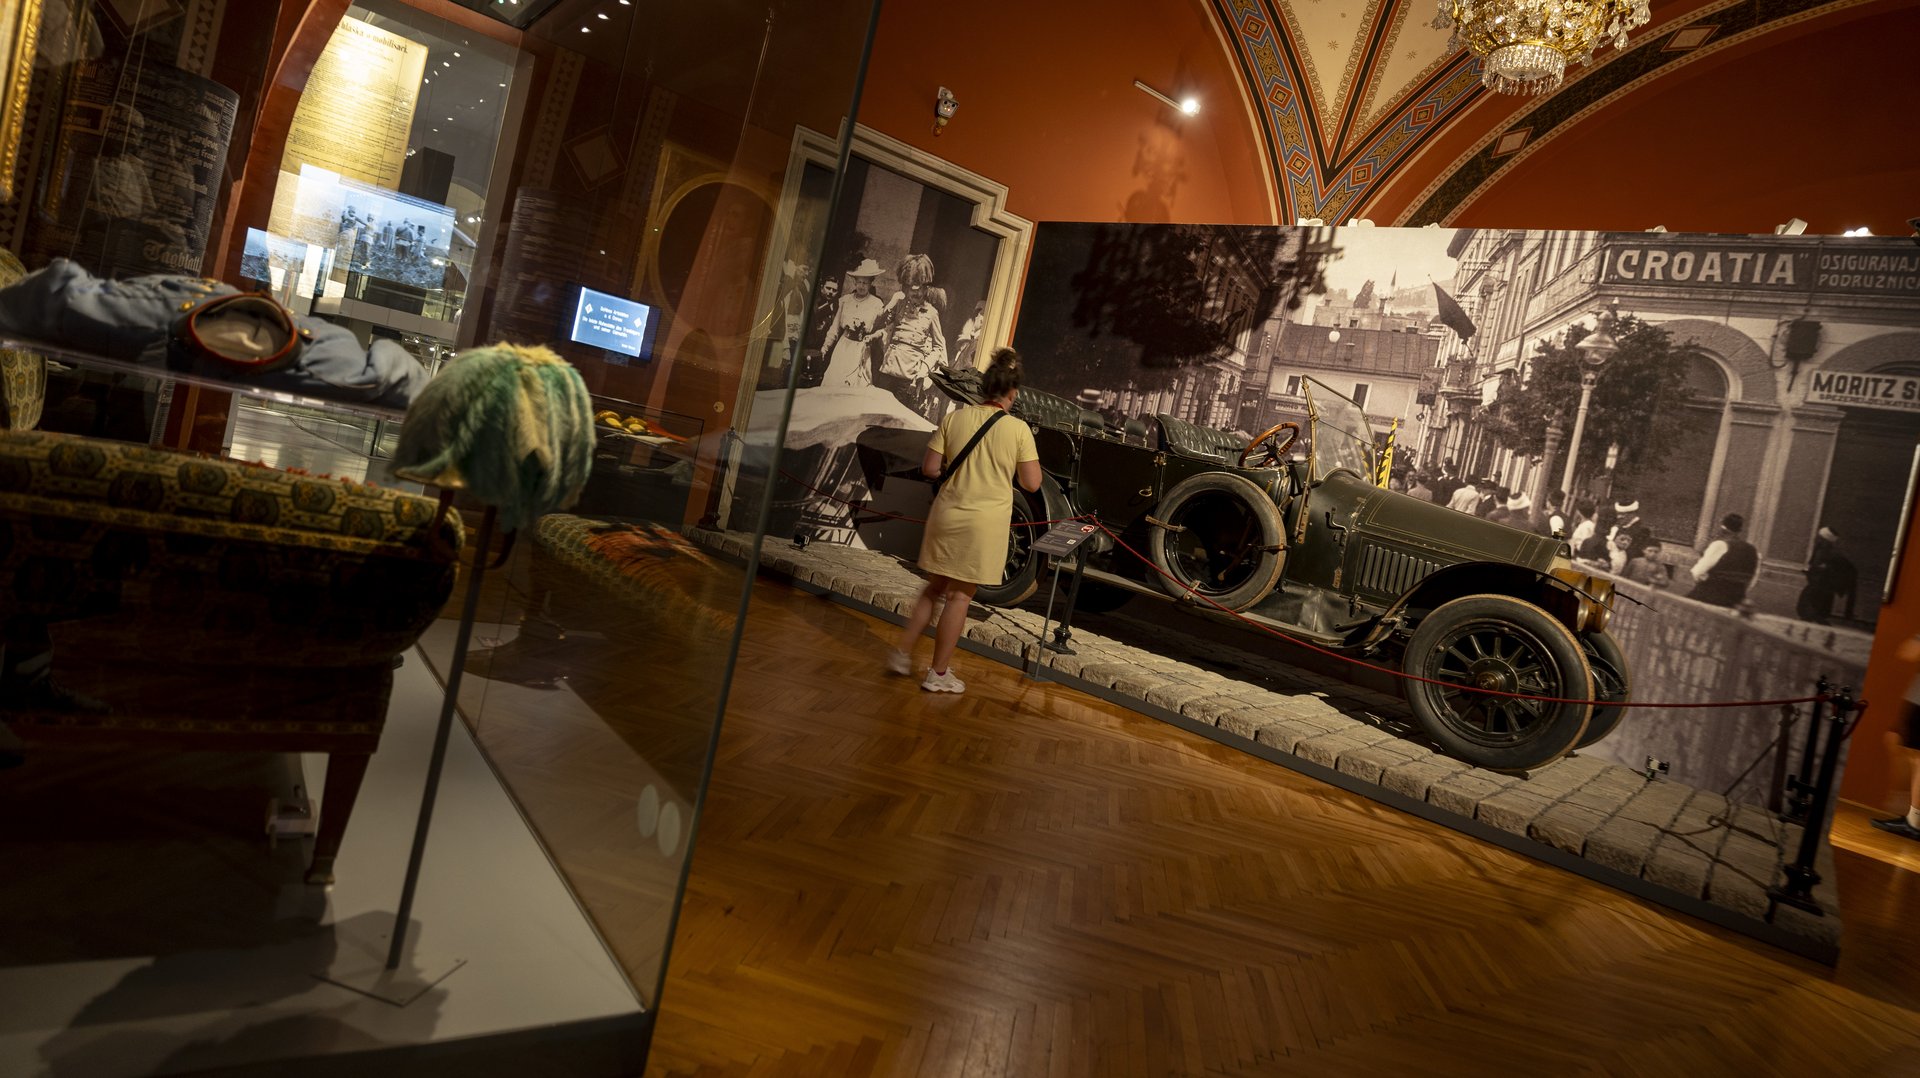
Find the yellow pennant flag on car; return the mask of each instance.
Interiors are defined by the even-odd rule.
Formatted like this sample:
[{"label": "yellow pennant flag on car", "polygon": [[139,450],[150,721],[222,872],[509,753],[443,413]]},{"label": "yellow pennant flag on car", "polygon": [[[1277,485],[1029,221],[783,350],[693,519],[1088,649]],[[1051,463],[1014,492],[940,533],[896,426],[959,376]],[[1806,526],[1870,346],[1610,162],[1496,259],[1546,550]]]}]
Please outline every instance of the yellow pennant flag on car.
[{"label": "yellow pennant flag on car", "polygon": [[1376,474],[1374,480],[1377,486],[1384,488],[1389,486],[1392,462],[1399,419],[1395,418],[1387,435],[1383,451],[1379,455]]}]

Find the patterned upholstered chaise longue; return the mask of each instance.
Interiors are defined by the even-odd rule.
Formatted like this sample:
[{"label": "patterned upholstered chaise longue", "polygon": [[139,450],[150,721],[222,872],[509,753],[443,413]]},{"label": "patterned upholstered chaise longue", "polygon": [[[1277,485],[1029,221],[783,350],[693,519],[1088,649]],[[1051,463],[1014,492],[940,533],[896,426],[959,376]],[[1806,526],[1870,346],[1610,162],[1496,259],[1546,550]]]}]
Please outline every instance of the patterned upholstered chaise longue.
[{"label": "patterned upholstered chaise longue", "polygon": [[370,755],[379,743],[397,656],[413,645],[451,593],[461,536],[460,520],[429,499],[362,484],[100,439],[13,429],[0,431],[0,614],[10,647],[51,629],[55,685],[107,705],[107,711],[31,696],[0,699],[0,717],[24,743],[155,749],[327,753],[329,759],[308,883],[331,883],[333,866]]}]

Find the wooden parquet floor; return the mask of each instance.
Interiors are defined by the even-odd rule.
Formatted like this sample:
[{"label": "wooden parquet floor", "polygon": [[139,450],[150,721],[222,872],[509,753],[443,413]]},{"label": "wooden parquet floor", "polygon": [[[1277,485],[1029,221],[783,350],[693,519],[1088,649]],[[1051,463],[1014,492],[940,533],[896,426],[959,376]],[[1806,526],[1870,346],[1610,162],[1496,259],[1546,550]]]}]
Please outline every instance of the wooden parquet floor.
[{"label": "wooden parquet floor", "polygon": [[[963,654],[964,697],[931,695],[878,669],[892,626],[775,584],[758,584],[670,960],[650,1075],[1689,1075],[1920,1075],[1920,944],[1912,927],[1920,876],[1840,850],[1842,889],[1872,890],[1883,906],[1848,935],[1842,967],[1833,972],[1058,686],[1030,683],[1008,668]],[[595,911],[618,950],[619,917]]]}]

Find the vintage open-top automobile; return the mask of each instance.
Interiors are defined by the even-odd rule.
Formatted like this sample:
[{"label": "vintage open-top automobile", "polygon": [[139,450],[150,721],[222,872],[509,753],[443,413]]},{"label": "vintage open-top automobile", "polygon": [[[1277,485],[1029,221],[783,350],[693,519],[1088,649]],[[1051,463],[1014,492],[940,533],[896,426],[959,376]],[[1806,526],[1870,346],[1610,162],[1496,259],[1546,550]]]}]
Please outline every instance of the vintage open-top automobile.
[{"label": "vintage open-top automobile", "polygon": [[[1100,534],[1089,543],[1086,579],[1110,589],[1154,592],[1176,601],[1237,612],[1296,639],[1404,671],[1404,692],[1420,726],[1443,750],[1475,765],[1504,770],[1535,768],[1606,736],[1621,719],[1630,684],[1624,654],[1606,630],[1613,599],[1612,582],[1575,569],[1562,539],[1508,528],[1373,483],[1378,450],[1366,415],[1353,401],[1311,378],[1305,380],[1309,429],[1283,422],[1249,440],[1163,415],[1113,428],[1098,415],[1057,396],[1023,388],[1012,411],[1032,426],[1045,477],[1039,493],[1017,496],[1005,580],[977,593],[989,605],[1016,605],[1034,595],[1045,558],[1033,552],[1033,522],[1091,515],[1152,565]],[[956,401],[979,402],[978,373],[963,370],[935,376]]]}]

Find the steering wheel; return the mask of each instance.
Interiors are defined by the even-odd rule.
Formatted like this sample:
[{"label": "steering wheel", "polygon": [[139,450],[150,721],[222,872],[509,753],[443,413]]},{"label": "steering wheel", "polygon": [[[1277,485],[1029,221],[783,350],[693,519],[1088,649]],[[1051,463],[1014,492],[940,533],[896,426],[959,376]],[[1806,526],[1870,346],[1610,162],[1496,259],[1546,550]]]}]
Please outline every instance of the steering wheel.
[{"label": "steering wheel", "polygon": [[[1278,467],[1283,461],[1287,452],[1300,435],[1301,427],[1295,422],[1281,422],[1254,437],[1241,452],[1239,459],[1239,467],[1249,467],[1249,459],[1259,450],[1264,449],[1266,455],[1251,466],[1258,467]],[[1284,441],[1274,441],[1283,431],[1287,436]]]}]

